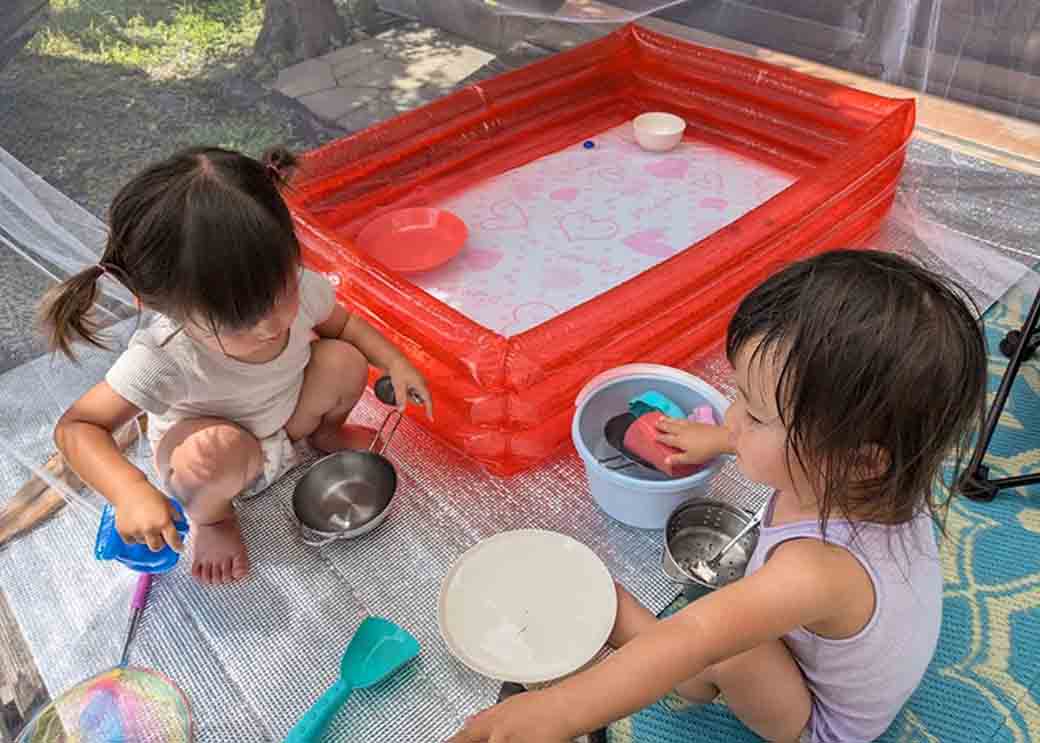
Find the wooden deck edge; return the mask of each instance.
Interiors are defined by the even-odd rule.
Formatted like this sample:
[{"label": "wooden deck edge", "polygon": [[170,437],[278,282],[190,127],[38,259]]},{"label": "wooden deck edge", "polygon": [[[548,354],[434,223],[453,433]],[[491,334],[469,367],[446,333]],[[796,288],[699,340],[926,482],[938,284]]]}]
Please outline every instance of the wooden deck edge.
[{"label": "wooden deck edge", "polygon": [[1040,175],[1040,124],[941,98],[791,55],[770,50],[661,19],[649,18],[638,22],[646,28],[699,44],[737,53],[862,90],[891,98],[914,98],[917,103],[917,128],[915,135],[922,139],[1017,171]]}]

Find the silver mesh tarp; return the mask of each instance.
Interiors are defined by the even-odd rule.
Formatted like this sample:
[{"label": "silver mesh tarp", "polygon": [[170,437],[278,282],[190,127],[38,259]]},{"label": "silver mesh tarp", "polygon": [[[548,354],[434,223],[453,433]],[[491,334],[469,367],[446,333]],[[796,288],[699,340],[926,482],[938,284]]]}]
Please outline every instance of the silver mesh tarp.
[{"label": "silver mesh tarp", "polygon": [[[300,544],[287,505],[298,469],[263,497],[242,505],[241,514],[253,565],[250,579],[240,585],[203,589],[187,575],[187,561],[156,581],[131,660],[169,675],[186,691],[196,715],[199,741],[277,741],[333,679],[350,634],[366,614],[384,615],[412,631],[424,646],[421,658],[385,687],[353,696],[329,739],[378,743],[444,740],[470,714],[495,700],[498,685],[466,670],[450,657],[437,632],[436,605],[440,581],[453,560],[482,538],[506,529],[535,526],[563,531],[589,545],[605,560],[615,577],[655,611],[663,608],[678,592],[660,576],[660,533],[632,530],[610,521],[590,501],[580,461],[568,452],[530,473],[506,481],[489,477],[406,422],[388,452],[400,474],[399,492],[386,525],[364,539],[313,549]],[[913,141],[895,210],[873,244],[907,253],[965,284],[981,308],[998,299],[1036,260],[1035,225],[1040,224],[1040,183],[1036,176],[974,158],[927,141]],[[50,693],[55,694],[117,661],[134,580],[128,570],[92,559],[92,548],[100,501],[96,495],[69,492],[70,505],[41,528],[0,550],[0,586]],[[95,261],[105,236],[103,225],[0,149],[0,246],[6,259],[30,266],[30,280],[15,282],[11,273],[0,274],[0,292],[14,309],[19,341],[32,342],[27,318],[50,278],[63,276]],[[39,356],[0,375],[0,503],[6,502],[51,453],[53,424],[70,403],[101,378],[134,327],[130,298],[106,281],[115,351],[84,350],[79,366]],[[728,468],[716,479],[712,494],[752,509],[765,495]],[[690,364],[693,371],[732,395],[727,363],[717,353]],[[706,28],[719,31],[736,10],[755,3],[713,3],[701,7],[723,7]],[[888,44],[882,56],[914,66],[917,47]],[[357,410],[356,421],[378,424],[384,410],[368,396]],[[145,444],[131,453],[140,467],[151,470]],[[943,3],[921,4],[925,16],[942,11]],[[903,81],[902,73],[890,65],[888,79]],[[906,30],[892,29],[885,38],[897,40]],[[1019,109],[1029,109],[1024,92]]]}]

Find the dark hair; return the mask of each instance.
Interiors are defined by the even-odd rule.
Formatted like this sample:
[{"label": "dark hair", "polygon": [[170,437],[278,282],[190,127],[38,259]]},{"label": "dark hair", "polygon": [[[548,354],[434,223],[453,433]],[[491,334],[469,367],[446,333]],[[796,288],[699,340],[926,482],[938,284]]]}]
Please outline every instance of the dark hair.
[{"label": "dark hair", "polygon": [[296,161],[292,154],[283,148],[271,149],[260,161],[233,151],[212,147],[193,147],[147,167],[119,191],[109,211],[110,233],[100,262],[52,289],[41,304],[40,317],[52,348],[72,357],[72,343],[79,338],[102,348],[93,311],[99,277],[107,273],[125,285],[144,306],[183,322],[191,317],[207,324],[214,332],[249,328],[268,314],[294,276],[300,261],[300,251],[291,216],[280,191]]},{"label": "dark hair", "polygon": [[787,431],[788,454],[825,484],[819,499],[822,528],[835,510],[842,518],[893,524],[908,521],[926,507],[938,521],[942,501],[936,493],[947,456],[954,453],[954,483],[971,436],[984,419],[987,364],[985,342],[968,297],[957,285],[922,267],[893,254],[871,251],[835,251],[788,266],[755,289],[742,301],[728,328],[726,351],[731,363],[748,343],[755,344],[751,361],[767,358],[780,369],[775,392],[776,405]]}]

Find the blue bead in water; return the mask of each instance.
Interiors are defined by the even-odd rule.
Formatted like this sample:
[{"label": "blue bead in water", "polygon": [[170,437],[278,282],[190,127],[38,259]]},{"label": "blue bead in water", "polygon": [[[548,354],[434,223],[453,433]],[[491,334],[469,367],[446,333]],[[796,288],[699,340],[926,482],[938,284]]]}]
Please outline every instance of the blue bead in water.
[{"label": "blue bead in water", "polygon": [[[95,545],[95,557],[99,560],[116,560],[136,571],[146,573],[163,573],[172,569],[179,560],[179,554],[167,545],[157,552],[153,552],[147,545],[141,544],[128,545],[117,532],[115,525],[115,509],[108,503],[103,509]],[[174,524],[183,541],[190,530],[182,509],[179,503],[170,499],[178,515]]]},{"label": "blue bead in water", "polygon": [[592,149],[595,147],[595,143],[591,140],[588,140],[583,143],[583,147],[586,149]]}]

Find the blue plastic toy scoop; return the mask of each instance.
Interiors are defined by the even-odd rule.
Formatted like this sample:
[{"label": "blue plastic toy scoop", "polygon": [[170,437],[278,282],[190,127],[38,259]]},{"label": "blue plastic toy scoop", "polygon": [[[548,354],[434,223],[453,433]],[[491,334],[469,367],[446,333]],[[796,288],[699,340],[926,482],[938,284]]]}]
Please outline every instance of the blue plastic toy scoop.
[{"label": "blue plastic toy scoop", "polygon": [[[157,574],[169,571],[177,564],[180,555],[167,545],[157,552],[153,552],[146,544],[127,544],[118,533],[115,522],[115,510],[111,504],[106,504],[102,512],[95,543],[95,557],[99,560],[117,560],[137,572],[149,574]],[[173,522],[183,542],[187,537],[190,530],[182,507],[177,501],[169,499],[177,515]]]},{"label": "blue plastic toy scoop", "polygon": [[389,677],[418,655],[420,648],[418,641],[409,633],[392,622],[382,618],[368,617],[362,623],[346,648],[341,662],[340,677],[297,723],[286,738],[284,743],[313,743],[320,740],[330,722],[354,690],[372,687]]}]

